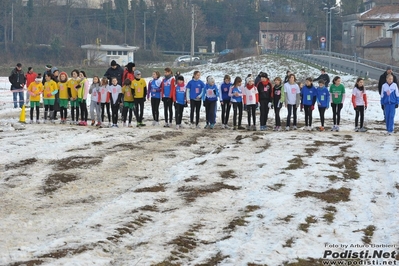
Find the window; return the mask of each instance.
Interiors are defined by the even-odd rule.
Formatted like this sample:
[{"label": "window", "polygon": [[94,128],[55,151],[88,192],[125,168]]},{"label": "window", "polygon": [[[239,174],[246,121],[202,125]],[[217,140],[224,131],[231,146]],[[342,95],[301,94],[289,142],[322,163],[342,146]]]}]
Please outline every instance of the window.
[{"label": "window", "polygon": [[112,55],[112,52],[111,51],[107,51],[107,55]]},{"label": "window", "polygon": [[298,35],[296,34],[293,35],[293,40],[296,41],[298,41]]},{"label": "window", "polygon": [[123,55],[127,55],[127,51],[125,51],[124,50]]},{"label": "window", "polygon": [[118,55],[122,55],[122,51],[118,51]]},{"label": "window", "polygon": [[273,34],[269,34],[269,41],[272,42],[274,41],[274,37]]},{"label": "window", "polygon": [[117,55],[117,51],[112,51],[113,56],[114,55]]},{"label": "window", "polygon": [[396,38],[396,47],[399,47],[399,33],[397,33],[395,34]]}]

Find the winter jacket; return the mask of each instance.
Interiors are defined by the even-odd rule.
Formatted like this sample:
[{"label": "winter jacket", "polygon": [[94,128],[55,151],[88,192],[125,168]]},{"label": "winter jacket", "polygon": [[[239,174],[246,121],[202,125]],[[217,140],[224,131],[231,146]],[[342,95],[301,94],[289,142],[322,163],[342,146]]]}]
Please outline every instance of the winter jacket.
[{"label": "winter jacket", "polygon": [[206,84],[201,94],[201,97],[203,101],[217,101],[219,97],[219,91],[216,85],[214,84],[215,85]]},{"label": "winter jacket", "polygon": [[243,100],[244,104],[249,105],[254,105],[258,103],[259,101],[259,96],[258,91],[256,86],[254,84],[252,87],[247,84],[243,89],[242,91],[243,95]]},{"label": "winter jacket", "polygon": [[186,86],[187,90],[187,94],[188,100],[195,100],[199,101],[200,99],[196,98],[200,95],[201,95],[202,91],[205,86],[204,82],[200,80],[199,80],[191,79]]},{"label": "winter jacket", "polygon": [[[388,74],[386,71],[380,76],[379,80],[378,87],[379,94],[381,95],[382,87],[387,81],[386,78]],[[397,84],[398,84],[397,79],[397,78],[392,72],[391,74],[393,77],[393,82]]]},{"label": "winter jacket", "polygon": [[315,104],[317,99],[317,91],[316,89],[312,84],[309,88],[306,84],[302,89],[301,91],[302,103],[304,105],[311,106]]},{"label": "winter jacket", "polygon": [[330,95],[329,90],[325,87],[319,87],[317,90],[317,102],[319,107],[324,108],[328,108],[330,104]]},{"label": "winter jacket", "polygon": [[318,78],[312,80],[315,81],[324,80],[325,84],[325,85],[327,88],[330,82],[330,78],[328,74],[324,73],[325,74],[321,74]]},{"label": "winter jacket", "polygon": [[232,85],[232,83],[227,83],[223,82],[220,87],[219,93],[220,99],[220,101],[230,100],[229,91],[229,90]]},{"label": "winter jacket", "polygon": [[381,105],[396,104],[394,105],[399,104],[399,94],[398,87],[396,83],[392,83],[392,84],[385,83],[382,87],[381,98]]},{"label": "winter jacket", "polygon": [[273,90],[273,94],[274,108],[281,108],[284,102],[285,102],[285,98],[284,87],[282,84],[278,86],[274,86],[272,92]]},{"label": "winter jacket", "polygon": [[124,70],[118,63],[117,66],[115,69],[111,67],[106,71],[104,75],[109,81],[109,85],[113,84],[112,83],[112,79],[113,77],[117,78],[118,83],[121,87],[122,85],[122,78],[124,71]]},{"label": "winter jacket", "polygon": [[9,77],[9,81],[11,84],[11,90],[15,90],[22,89],[24,86],[26,82],[25,75],[23,71],[24,70],[19,70],[16,68],[14,68],[11,73]]},{"label": "winter jacket", "polygon": [[272,92],[272,86],[269,81],[270,80],[267,80],[263,82],[262,81],[257,84],[256,86],[259,94],[259,101],[268,100],[268,102],[271,102],[272,100],[273,95]]}]

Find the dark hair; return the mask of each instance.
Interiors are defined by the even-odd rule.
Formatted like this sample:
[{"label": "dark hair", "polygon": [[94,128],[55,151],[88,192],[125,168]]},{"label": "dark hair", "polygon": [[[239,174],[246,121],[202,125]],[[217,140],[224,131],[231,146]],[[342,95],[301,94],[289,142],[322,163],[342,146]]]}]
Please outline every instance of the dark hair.
[{"label": "dark hair", "polygon": [[230,75],[226,75],[228,74],[225,75],[223,80],[227,80],[225,79],[231,80],[231,79]]},{"label": "dark hair", "polygon": [[184,81],[184,77],[181,75],[180,74],[177,78],[177,80],[179,80]]},{"label": "dark hair", "polygon": [[318,82],[319,84],[323,84],[324,86],[325,82],[323,79],[322,80],[321,78]]},{"label": "dark hair", "polygon": [[308,77],[304,80],[307,81],[313,82],[313,79],[310,77]]},{"label": "dark hair", "polygon": [[291,77],[295,77],[294,78],[295,83],[297,80],[295,76],[295,74],[289,74],[288,79],[289,81]]},{"label": "dark hair", "polygon": [[87,77],[86,73],[84,72],[86,71],[81,70],[80,73],[82,73],[84,77]]},{"label": "dark hair", "polygon": [[107,85],[108,84],[108,80],[107,77],[104,76],[101,80],[101,85]]},{"label": "dark hair", "polygon": [[159,77],[161,76],[159,71],[154,71],[155,74],[157,78],[161,78]]},{"label": "dark hair", "polygon": [[199,73],[201,72],[197,70],[193,72],[193,78],[194,80],[194,76]]},{"label": "dark hair", "polygon": [[323,72],[325,72],[325,68],[323,68],[319,69]]},{"label": "dark hair", "polygon": [[335,76],[333,80],[333,84],[335,85],[336,81],[341,78],[339,76]]},{"label": "dark hair", "polygon": [[233,83],[233,86],[237,86],[238,84],[242,82],[242,81],[241,77],[236,77]]},{"label": "dark hair", "polygon": [[73,76],[74,71],[78,76],[79,74],[79,70],[75,69],[71,71],[71,76]]},{"label": "dark hair", "polygon": [[131,80],[128,78],[126,78],[123,83],[124,86],[130,86],[131,84]]},{"label": "dark hair", "polygon": [[93,84],[94,82],[94,78],[97,78],[98,79],[98,83],[100,83],[100,79],[99,76],[95,75],[94,77],[93,75]]},{"label": "dark hair", "polygon": [[358,77],[355,84],[355,87],[361,91],[365,90],[364,89],[364,86],[359,87],[358,83],[363,80],[365,80],[363,78],[359,77]]},{"label": "dark hair", "polygon": [[171,68],[168,67],[163,70],[166,72],[170,72],[172,75],[173,73],[171,69]]}]

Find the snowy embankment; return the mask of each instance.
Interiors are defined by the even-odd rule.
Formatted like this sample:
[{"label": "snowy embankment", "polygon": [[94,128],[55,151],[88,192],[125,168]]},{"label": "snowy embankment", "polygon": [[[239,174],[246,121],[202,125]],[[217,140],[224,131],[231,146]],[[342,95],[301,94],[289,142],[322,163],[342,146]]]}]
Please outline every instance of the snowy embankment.
[{"label": "snowy embankment", "polygon": [[[398,197],[399,189],[397,155],[399,144],[396,136],[385,136],[377,92],[369,92],[370,105],[366,113],[368,133],[353,133],[354,115],[348,98],[343,111],[341,132],[306,132],[301,130],[286,132],[258,132],[223,130],[196,130],[185,128],[179,131],[169,128],[158,127],[103,129],[65,125],[24,125],[22,130],[15,130],[20,111],[7,109],[0,110],[0,142],[2,149],[0,188],[2,202],[0,210],[0,265],[192,265],[301,265],[293,262],[301,261],[306,265],[319,265],[326,249],[343,252],[345,248],[329,248],[325,244],[373,244],[396,245],[396,248],[381,248],[386,251],[398,250]],[[266,70],[270,76],[283,75],[288,67],[301,77],[318,74],[318,70],[287,60],[265,56],[260,58],[200,67],[204,77],[211,74],[220,82],[225,73],[244,76]],[[349,93],[355,77],[342,76]],[[146,121],[150,120],[150,110],[148,102],[145,112]],[[327,126],[331,125],[331,111],[327,111]],[[314,111],[315,125],[319,125],[317,110]],[[303,126],[303,114],[299,113],[299,126]],[[268,124],[273,125],[272,113],[269,117]],[[351,248],[359,252],[365,248]],[[184,74],[187,79],[193,72]],[[187,124],[187,109],[184,120]]]}]

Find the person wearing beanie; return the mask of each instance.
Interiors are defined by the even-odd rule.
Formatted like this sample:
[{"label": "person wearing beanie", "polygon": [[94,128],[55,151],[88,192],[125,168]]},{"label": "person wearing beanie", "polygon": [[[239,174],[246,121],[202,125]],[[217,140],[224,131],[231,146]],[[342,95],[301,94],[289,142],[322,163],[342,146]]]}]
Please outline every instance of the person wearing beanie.
[{"label": "person wearing beanie", "polygon": [[155,70],[152,74],[152,78],[153,78],[148,84],[147,96],[147,100],[149,100],[151,95],[151,106],[153,118],[153,122],[152,125],[154,126],[159,125],[159,110],[161,95],[161,91],[162,81],[160,78],[160,72]]},{"label": "person wearing beanie", "polygon": [[61,120],[60,124],[66,124],[67,112],[68,104],[69,100],[68,87],[68,76],[66,72],[61,72],[59,76],[58,88],[59,94],[59,103],[61,116]]},{"label": "person wearing beanie", "polygon": [[36,109],[36,123],[39,124],[39,117],[40,97],[41,93],[42,95],[43,89],[43,84],[41,83],[42,77],[41,79],[41,74],[38,74],[35,79],[34,82],[31,82],[27,90],[27,92],[30,96],[30,122],[32,125],[33,121],[33,114],[35,107]]},{"label": "person wearing beanie", "polygon": [[204,128],[208,128],[213,129],[215,125],[216,122],[215,107],[219,97],[219,91],[215,83],[215,80],[213,76],[208,76],[207,79],[205,86],[201,95],[202,99],[204,103],[206,114],[206,124]]},{"label": "person wearing beanie", "polygon": [[[34,82],[37,76],[37,73],[34,72],[33,67],[28,67],[28,71],[25,76],[26,82],[26,87],[28,88],[32,82]],[[25,101],[27,106],[29,103],[30,94],[27,91],[26,95],[26,99]]]},{"label": "person wearing beanie", "polygon": [[169,127],[171,123],[172,125],[173,115],[173,104],[171,96],[172,91],[175,90],[176,85],[172,70],[168,67],[164,69],[164,78],[161,84],[161,94],[162,100],[164,104],[164,115],[165,123],[164,127]]},{"label": "person wearing beanie", "polygon": [[[252,76],[250,76],[246,78],[246,84],[243,89],[242,91],[244,104],[247,106],[247,130],[251,130],[256,131],[256,106],[259,101],[259,96],[257,88],[254,83],[254,80]],[[251,117],[253,122],[252,127],[251,124]]]},{"label": "person wearing beanie", "polygon": [[228,123],[231,106],[231,103],[229,93],[230,88],[232,85],[231,81],[231,77],[229,75],[225,75],[224,77],[224,81],[220,86],[219,92],[221,108],[221,114],[222,128],[229,129]]},{"label": "person wearing beanie", "polygon": [[112,79],[113,77],[117,78],[118,84],[118,85],[122,86],[122,78],[124,73],[124,69],[114,60],[112,60],[110,64],[112,66],[105,72],[104,76],[109,80],[109,85],[113,84],[112,83]]},{"label": "person wearing beanie", "polygon": [[262,131],[267,130],[267,121],[268,117],[269,109],[273,108],[272,104],[273,100],[272,86],[269,80],[267,73],[262,73],[261,76],[261,80],[257,85],[257,89],[259,94],[260,112],[260,130]]},{"label": "person wearing beanie", "polygon": [[[79,118],[79,114],[80,108],[79,110],[78,95],[77,85],[78,86],[80,81],[79,78],[79,70],[75,69],[71,71],[71,77],[68,82],[67,84],[69,100],[70,100],[71,112],[71,120],[70,124],[73,125],[77,125],[78,123]],[[75,115],[75,110],[76,112],[76,118]]]},{"label": "person wearing beanie", "polygon": [[130,81],[134,80],[135,63],[131,62],[129,62],[125,67],[124,72],[122,78],[122,84],[124,84],[124,80],[128,78],[129,80],[130,78]]},{"label": "person wearing beanie", "polygon": [[176,129],[178,130],[182,128],[182,118],[185,105],[186,106],[187,102],[186,95],[187,91],[186,87],[184,83],[184,77],[180,75],[177,77],[177,81],[175,89],[172,91],[171,96],[173,103],[174,101],[175,109]]},{"label": "person wearing beanie", "polygon": [[[26,82],[24,73],[22,69],[22,65],[21,63],[17,63],[16,67],[13,69],[9,77],[9,81],[11,84],[11,91],[13,92],[13,96],[14,108],[18,108],[18,102],[21,109],[24,104],[24,94],[23,89],[25,85],[25,81]],[[17,101],[18,96],[19,97],[19,101]]]},{"label": "person wearing beanie", "polygon": [[131,86],[133,91],[134,91],[135,113],[137,123],[137,127],[141,127],[146,125],[143,122],[144,103],[146,99],[147,92],[147,88],[145,80],[142,78],[141,73],[139,70],[135,70],[134,73],[135,79],[131,81],[133,82]]}]

